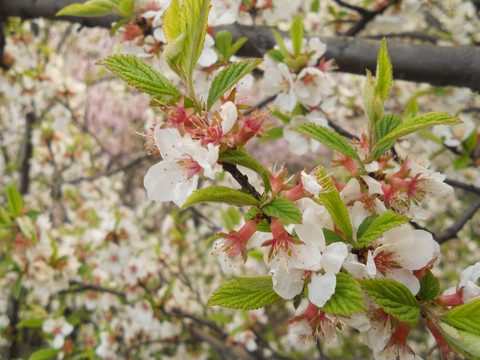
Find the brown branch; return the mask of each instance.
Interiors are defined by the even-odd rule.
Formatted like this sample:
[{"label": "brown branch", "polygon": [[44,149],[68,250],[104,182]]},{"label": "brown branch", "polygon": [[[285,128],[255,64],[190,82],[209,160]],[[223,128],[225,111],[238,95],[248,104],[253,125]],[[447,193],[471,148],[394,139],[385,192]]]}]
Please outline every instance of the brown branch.
[{"label": "brown branch", "polygon": [[[392,60],[395,79],[419,82],[425,82],[438,86],[452,86],[467,87],[475,91],[480,90],[480,47],[443,47],[431,45],[417,45],[401,42],[389,41],[388,46],[389,54]],[[346,38],[320,38],[327,44],[326,59],[335,59],[339,67],[338,71],[342,72],[365,75],[365,69],[375,72],[377,55],[380,45],[380,40],[370,40]],[[43,17],[49,19],[56,19],[55,14],[60,8],[71,3],[80,3],[86,0],[45,0],[41,1],[29,0],[0,0],[0,13],[2,17],[18,16],[24,19]],[[235,24],[216,28],[214,31],[227,30],[231,32],[235,41],[244,36],[249,39],[238,52],[238,56],[253,57],[261,57],[275,45],[275,39],[270,27],[260,26],[249,26]],[[105,17],[82,18],[74,17],[64,17],[60,19],[74,22],[78,22],[86,26],[97,26],[109,28],[112,21],[119,21],[121,17]]]},{"label": "brown branch", "polygon": [[26,124],[24,134],[24,148],[22,162],[21,167],[21,179],[20,190],[21,194],[27,194],[28,192],[30,180],[30,160],[32,156],[33,152],[33,147],[31,139],[32,137],[32,128],[37,119],[34,111],[31,111],[26,114]]},{"label": "brown branch", "polygon": [[126,295],[122,293],[115,290],[89,284],[85,284],[77,281],[71,281],[70,284],[72,286],[76,286],[71,288],[59,291],[58,294],[60,295],[72,293],[77,293],[87,291],[92,291],[108,293],[117,296],[121,297],[122,299],[126,299]]},{"label": "brown branch", "polygon": [[457,188],[480,195],[480,188],[475,186],[476,185],[468,184],[464,183],[459,181],[447,178],[443,181],[447,184],[452,186],[453,187]]},{"label": "brown branch", "polygon": [[247,191],[247,192],[253,196],[258,200],[262,197],[261,196],[255,188],[254,186],[249,183],[248,178],[247,176],[241,173],[235,164],[224,162],[222,166],[223,166],[224,170],[231,174],[234,179],[241,185],[242,189]]},{"label": "brown branch", "polygon": [[434,236],[434,237],[439,244],[441,244],[451,239],[456,238],[458,233],[463,227],[475,214],[480,208],[480,197],[477,197],[472,203],[458,219],[449,227],[439,234]]}]

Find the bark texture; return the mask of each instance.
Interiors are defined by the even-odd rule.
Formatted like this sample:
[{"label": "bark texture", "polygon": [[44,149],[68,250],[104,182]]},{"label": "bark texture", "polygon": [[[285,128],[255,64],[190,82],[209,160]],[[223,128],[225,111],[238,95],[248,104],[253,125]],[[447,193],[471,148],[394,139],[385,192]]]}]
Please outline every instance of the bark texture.
[{"label": "bark texture", "polygon": [[[444,47],[432,45],[418,45],[396,41],[388,41],[388,50],[391,57],[394,71],[394,78],[408,81],[429,83],[436,86],[448,86],[467,87],[475,91],[480,91],[480,47]],[[326,58],[334,58],[341,72],[364,75],[366,68],[374,73],[376,66],[376,57],[381,44],[381,40],[370,40],[349,37],[339,38],[320,38],[328,44]],[[69,17],[56,18],[55,13],[68,4],[85,2],[81,0],[0,0],[0,17],[16,16],[25,19],[40,17],[51,19],[58,19],[81,23],[86,26],[110,27],[111,22],[120,20],[118,16],[109,16],[89,18]],[[234,24],[214,29],[218,31],[224,29],[229,30],[235,39],[245,36],[249,39],[239,52],[239,56],[252,57],[263,57],[266,51],[272,48],[275,44],[274,36],[268,27],[256,27]]]}]

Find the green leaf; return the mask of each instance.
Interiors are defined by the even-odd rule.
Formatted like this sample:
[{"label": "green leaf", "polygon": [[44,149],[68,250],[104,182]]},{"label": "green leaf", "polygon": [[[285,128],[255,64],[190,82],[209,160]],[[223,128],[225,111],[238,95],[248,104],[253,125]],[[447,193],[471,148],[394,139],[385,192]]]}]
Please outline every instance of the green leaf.
[{"label": "green leaf", "polygon": [[25,319],[21,321],[17,324],[17,327],[36,328],[41,327],[43,324],[43,320],[38,318],[32,318],[28,319]]},{"label": "green leaf", "polygon": [[474,129],[468,137],[462,144],[463,148],[469,153],[472,153],[475,149],[477,145],[477,141],[478,135],[477,129]]},{"label": "green leaf", "polygon": [[383,102],[387,99],[390,88],[392,84],[393,79],[392,70],[392,66],[390,58],[387,51],[386,42],[385,38],[383,38],[380,50],[378,54],[377,60],[376,77],[376,92],[379,93],[381,98]]},{"label": "green leaf", "polygon": [[271,58],[277,62],[283,62],[284,57],[285,58],[281,51],[280,51],[276,49],[272,49],[267,51],[267,55],[271,57]]},{"label": "green leaf", "polygon": [[391,132],[400,125],[401,125],[402,121],[400,117],[396,114],[390,114],[384,116],[375,124],[376,138],[376,142],[377,142],[383,138],[388,134]]},{"label": "green leaf", "polygon": [[434,276],[430,270],[426,270],[420,282],[420,290],[417,296],[420,300],[425,301],[430,301],[434,300],[437,296],[439,292],[439,280]]},{"label": "green leaf", "polygon": [[[257,208],[254,207],[249,209],[245,216],[245,221],[248,221],[254,218],[256,215],[261,214],[261,211]],[[271,232],[268,221],[266,219],[262,219],[258,224],[257,230],[263,232]]]},{"label": "green leaf", "polygon": [[311,5],[310,10],[310,12],[318,12],[320,8],[320,0],[314,0]]},{"label": "green leaf", "polygon": [[81,4],[72,4],[65,7],[57,12],[55,16],[74,16],[93,17],[106,15],[116,13],[115,9],[116,5],[110,1],[104,0],[94,0]]},{"label": "green leaf", "polygon": [[406,135],[434,125],[453,125],[463,123],[460,120],[445,113],[432,112],[414,118],[400,125],[387,135],[377,142],[375,149],[379,148],[383,145],[399,138]]},{"label": "green leaf", "polygon": [[222,30],[218,32],[217,33],[215,37],[215,43],[217,48],[224,57],[226,59],[230,50],[233,38],[231,34],[228,30]]},{"label": "green leaf", "polygon": [[418,97],[414,96],[409,101],[406,109],[402,115],[402,119],[405,121],[407,121],[413,118],[417,115],[419,108],[417,98]]},{"label": "green leaf", "polygon": [[420,314],[420,308],[417,300],[406,286],[390,279],[374,279],[370,280],[361,280],[360,282],[363,289],[385,312],[395,317],[401,321],[413,324],[417,324]]},{"label": "green leaf", "polygon": [[262,62],[262,59],[255,59],[231,64],[222,70],[214,79],[209,90],[207,104],[208,111],[212,106],[218,99],[241,79]]},{"label": "green leaf", "polygon": [[318,197],[321,203],[328,211],[335,225],[343,234],[348,241],[351,241],[353,237],[353,232],[348,212],[346,206],[342,200],[338,191],[330,178],[323,169],[318,168],[317,176],[319,183],[325,191],[319,193]]},{"label": "green leaf", "polygon": [[276,140],[278,139],[283,138],[283,126],[278,126],[280,127],[275,127],[268,130],[266,133],[267,136],[265,136],[259,139],[260,144],[261,143]]},{"label": "green leaf", "polygon": [[409,221],[407,217],[399,215],[390,210],[388,210],[373,220],[371,224],[364,232],[360,238],[358,238],[356,243],[354,243],[354,247],[358,249],[368,245],[382,234],[388,230],[403,224]]},{"label": "green leaf", "polygon": [[185,203],[182,207],[183,209],[193,204],[201,202],[220,202],[232,205],[239,206],[257,206],[261,203],[251,195],[243,191],[239,190],[235,190],[227,187],[219,186],[214,186],[201,189],[197,190],[192,193],[187,199]]},{"label": "green leaf", "polygon": [[37,236],[35,227],[31,218],[25,215],[16,218],[16,222],[21,231],[24,236],[31,240],[35,243],[37,242]]},{"label": "green leaf", "polygon": [[163,20],[162,27],[168,44],[176,39],[183,33],[184,29],[184,24],[180,21],[180,17],[181,9],[180,4],[178,0],[173,0],[170,5],[165,12],[163,16]]},{"label": "green leaf", "polygon": [[357,231],[357,239],[361,238],[362,236],[365,232],[372,224],[375,220],[376,218],[375,214],[364,219],[360,225]]},{"label": "green leaf", "polygon": [[110,30],[110,36],[113,37],[120,28],[124,25],[128,23],[129,23],[130,19],[126,18],[117,22],[113,25],[112,26]]},{"label": "green leaf", "polygon": [[273,287],[272,278],[268,275],[267,277],[243,278],[236,278],[233,280],[220,286],[212,295],[209,299],[207,305],[214,306],[214,305],[229,308],[251,310],[260,308],[273,303],[281,298],[274,292]]},{"label": "green leaf", "polygon": [[464,355],[466,359],[473,360],[480,360],[480,336],[464,331],[455,328],[443,322],[439,322],[439,327],[442,334],[448,342],[452,347],[463,355]]},{"label": "green leaf", "polygon": [[335,242],[344,242],[345,244],[345,239],[343,239],[341,235],[327,228],[322,228],[325,239],[325,241],[327,245],[331,244]]},{"label": "green leaf", "polygon": [[146,63],[136,57],[129,55],[114,55],[98,62],[98,64],[103,65],[120,77],[129,84],[141,91],[153,95],[169,95],[176,96],[181,94],[179,90],[165,77]]},{"label": "green leaf", "polygon": [[455,158],[452,163],[453,167],[458,170],[461,169],[466,168],[470,163],[471,159],[469,154],[465,153]]},{"label": "green leaf", "polygon": [[445,314],[443,320],[449,324],[460,330],[463,330],[473,334],[480,335],[480,299],[476,299],[460,306],[454,308]]},{"label": "green leaf", "polygon": [[352,158],[360,161],[360,159],[358,155],[354,149],[347,140],[337,133],[329,128],[312,123],[308,123],[297,126],[290,129],[308,136],[339,152]]},{"label": "green leaf", "polygon": [[335,292],[322,308],[323,311],[332,314],[347,316],[359,312],[365,311],[365,306],[363,294],[358,282],[351,274],[337,273],[336,276],[336,283]]},{"label": "green leaf", "polygon": [[17,217],[21,215],[22,211],[23,203],[21,195],[17,188],[15,187],[14,183],[10,183],[10,184],[6,186],[7,203],[6,208],[12,215],[13,217]]},{"label": "green leaf", "polygon": [[243,151],[237,150],[228,150],[219,155],[219,161],[230,163],[243,166],[248,168],[254,171],[262,177],[265,187],[265,191],[271,191],[271,186],[268,174],[264,168],[253,158],[247,153]]},{"label": "green leaf", "polygon": [[285,224],[296,223],[301,223],[302,217],[300,212],[296,206],[290,200],[283,198],[275,198],[270,203],[263,206],[262,209],[265,214],[278,218]]},{"label": "green leaf", "polygon": [[281,54],[283,55],[283,57],[287,59],[291,59],[291,55],[286,48],[282,37],[276,30],[272,29],[272,31],[274,35],[278,46],[279,46]]},{"label": "green leaf", "polygon": [[302,15],[298,15],[293,21],[291,25],[290,31],[290,35],[293,47],[294,52],[294,56],[297,57],[299,56],[302,48],[302,43],[304,31],[303,28],[303,20]]},{"label": "green leaf", "polygon": [[375,113],[373,105],[376,94],[377,96],[375,83],[372,77],[371,73],[367,68],[366,73],[366,77],[364,89],[363,94],[363,100],[365,112],[369,119],[370,123],[375,123],[376,121]]},{"label": "green leaf", "polygon": [[121,0],[118,6],[122,13],[125,17],[132,17],[134,14],[134,0]]},{"label": "green leaf", "polygon": [[247,37],[243,37],[239,39],[231,46],[229,53],[227,55],[226,60],[230,60],[228,59],[233,55],[247,42],[248,38]]},{"label": "green leaf", "polygon": [[41,349],[36,351],[27,359],[32,360],[43,360],[50,359],[54,357],[58,354],[61,349]]},{"label": "green leaf", "polygon": [[182,8],[180,14],[181,20],[185,27],[185,38],[183,43],[184,47],[181,58],[182,66],[188,79],[190,79],[199,58],[203,49],[204,40],[206,35],[208,15],[211,7],[209,0],[184,0],[182,4]]},{"label": "green leaf", "polygon": [[13,290],[12,288],[13,293],[13,297],[17,300],[19,299],[21,292],[22,288],[22,284],[23,274],[19,274],[13,286]]}]

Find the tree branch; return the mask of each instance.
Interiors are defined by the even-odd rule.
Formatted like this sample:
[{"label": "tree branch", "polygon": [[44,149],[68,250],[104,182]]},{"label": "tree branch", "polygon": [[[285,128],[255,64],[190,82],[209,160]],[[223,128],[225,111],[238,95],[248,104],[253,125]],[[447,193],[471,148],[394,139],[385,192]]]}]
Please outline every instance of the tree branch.
[{"label": "tree branch", "polygon": [[434,236],[434,237],[439,244],[443,243],[450,239],[456,238],[458,233],[463,227],[475,214],[480,208],[480,197],[477,197],[473,202],[457,220],[453,224],[438,235]]},{"label": "tree branch", "polygon": [[[404,80],[418,82],[425,82],[438,86],[449,86],[467,87],[475,91],[480,90],[480,47],[442,47],[431,45],[417,45],[401,42],[389,41],[388,48],[394,71],[394,78]],[[335,60],[341,72],[365,75],[365,69],[375,72],[377,55],[381,42],[377,40],[370,40],[347,38],[321,38],[327,45],[326,58]],[[84,2],[86,0],[45,0],[41,1],[31,0],[0,0],[0,13],[2,17],[16,16],[25,19],[40,17],[50,19],[63,20],[80,23],[85,26],[96,26],[110,28],[111,22],[121,20],[118,16],[86,18],[72,17],[55,17],[56,12],[68,4]],[[262,26],[249,26],[235,24],[215,28],[214,32],[222,30],[228,30],[233,34],[234,42],[245,35],[248,39],[237,55],[248,57],[261,57],[275,45],[275,39],[270,27]]]}]

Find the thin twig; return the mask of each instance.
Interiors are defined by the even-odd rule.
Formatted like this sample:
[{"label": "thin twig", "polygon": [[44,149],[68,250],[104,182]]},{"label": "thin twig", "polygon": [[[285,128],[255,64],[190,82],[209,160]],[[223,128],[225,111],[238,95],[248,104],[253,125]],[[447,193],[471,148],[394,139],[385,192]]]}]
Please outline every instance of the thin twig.
[{"label": "thin twig", "polygon": [[244,115],[248,116],[253,110],[262,108],[272,101],[275,100],[278,95],[279,94],[275,94],[275,95],[270,96],[261,101],[249,109],[244,112]]},{"label": "thin twig", "polygon": [[224,170],[231,174],[236,181],[241,185],[242,189],[246,190],[247,192],[253,196],[258,200],[262,197],[261,196],[255,188],[254,186],[249,183],[248,178],[247,176],[241,173],[235,164],[224,162],[223,165]]},{"label": "thin twig", "polygon": [[434,236],[436,240],[440,245],[450,239],[456,238],[458,233],[463,227],[475,214],[480,208],[480,197],[477,197],[472,203],[456,221],[449,227],[443,231],[438,235]]},{"label": "thin twig", "polygon": [[126,299],[126,295],[122,293],[115,290],[89,284],[85,284],[77,281],[71,281],[70,284],[71,286],[75,286],[77,287],[62,290],[57,293],[60,295],[71,293],[77,293],[87,291],[94,291],[107,293],[121,297],[122,299]]},{"label": "thin twig", "polygon": [[453,187],[457,188],[480,195],[480,187],[474,186],[476,185],[468,184],[452,179],[447,178],[443,181],[447,184],[452,186]]}]

